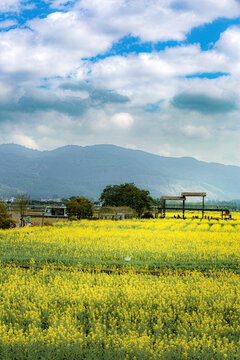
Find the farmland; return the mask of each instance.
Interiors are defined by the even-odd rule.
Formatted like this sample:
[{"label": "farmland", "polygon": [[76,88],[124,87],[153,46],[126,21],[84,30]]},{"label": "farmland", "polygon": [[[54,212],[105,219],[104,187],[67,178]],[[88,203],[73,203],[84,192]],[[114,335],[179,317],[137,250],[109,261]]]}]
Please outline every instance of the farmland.
[{"label": "farmland", "polygon": [[[37,265],[52,265],[83,268],[88,267],[100,268],[123,269],[127,268],[161,270],[167,269],[178,270],[199,270],[203,271],[227,269],[238,271],[240,254],[239,239],[240,221],[211,221],[195,219],[184,220],[166,219],[164,220],[138,220],[113,222],[109,220],[72,222],[68,224],[58,224],[53,227],[47,227],[25,228],[0,232],[1,242],[0,241],[1,262],[9,264],[27,265],[33,262]],[[133,260],[127,264],[124,259],[129,255]]]},{"label": "farmland", "polygon": [[[1,269],[0,292],[0,358],[5,359],[222,359],[238,359],[240,344],[240,290],[239,267],[240,251],[239,247],[240,217],[234,213],[233,220],[229,221],[219,220],[181,219],[108,221],[83,221],[68,223],[59,223],[52,227],[40,227],[6,230],[0,231]],[[125,261],[125,257],[131,257],[131,261]]]}]

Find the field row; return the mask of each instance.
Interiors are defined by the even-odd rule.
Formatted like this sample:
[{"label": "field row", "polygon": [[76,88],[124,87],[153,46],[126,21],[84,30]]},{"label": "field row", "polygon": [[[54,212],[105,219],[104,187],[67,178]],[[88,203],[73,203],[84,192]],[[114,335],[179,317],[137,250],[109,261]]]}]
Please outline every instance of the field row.
[{"label": "field row", "polygon": [[[138,220],[134,221],[83,221],[71,223],[67,225],[59,224],[53,227],[33,228],[28,228],[5,231],[0,232],[0,261],[5,264],[26,265],[30,264],[43,265],[51,264],[61,266],[69,266],[81,268],[89,267],[100,268],[140,269],[161,270],[167,269],[178,270],[191,270],[195,269],[203,271],[226,269],[239,272],[240,249],[239,244],[239,231],[222,231],[222,227],[227,228],[233,225],[216,224],[211,226],[222,226],[220,231],[203,231],[191,230],[189,226],[197,226],[193,221],[191,225],[182,220],[174,224],[172,220],[159,221],[155,220]],[[188,230],[181,231],[177,226],[187,226]],[[132,258],[126,262],[125,258]],[[236,227],[240,225],[238,221]],[[198,227],[206,225],[204,223]]]},{"label": "field row", "polygon": [[17,269],[5,269],[1,271],[0,292],[0,358],[9,359],[85,359],[134,359],[134,355],[138,359],[238,359],[240,355],[240,328],[239,324],[240,310],[240,277],[230,272],[224,272],[218,277],[205,277],[196,271],[183,278],[175,276],[165,277],[158,277],[138,275],[114,275],[73,273],[50,271],[46,269],[37,272]]}]

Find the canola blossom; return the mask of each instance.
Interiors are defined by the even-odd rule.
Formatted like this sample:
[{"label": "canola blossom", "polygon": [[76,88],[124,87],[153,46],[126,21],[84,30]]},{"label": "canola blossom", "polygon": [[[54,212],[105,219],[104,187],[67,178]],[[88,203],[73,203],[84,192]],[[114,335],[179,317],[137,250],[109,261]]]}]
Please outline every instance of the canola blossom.
[{"label": "canola blossom", "polygon": [[[35,359],[39,360],[66,359],[133,359],[174,359],[209,360],[240,359],[240,293],[239,262],[240,217],[234,213],[235,220],[227,221],[223,220],[177,219],[168,218],[163,220],[86,221],[58,224],[52,227],[41,227],[6,230],[0,232],[0,359]],[[110,274],[101,272],[105,269],[112,269]],[[159,270],[158,276],[152,275],[154,270]],[[131,261],[125,261],[125,257],[131,257]],[[93,268],[94,274],[88,270]]]},{"label": "canola blossom", "polygon": [[16,269],[5,269],[1,271],[0,294],[0,358],[14,359],[135,359],[180,359],[238,359],[240,355],[240,327],[239,323],[240,311],[240,283],[238,275],[226,272],[216,277],[204,277],[201,273],[193,272],[183,277],[174,275],[166,277],[128,274],[116,275],[57,272],[46,268],[40,271]]},{"label": "canola blossom", "polygon": [[[162,220],[155,219],[153,220],[137,220],[115,221],[108,220],[92,221],[85,220],[68,224],[59,224],[53,227],[15,229],[0,232],[0,250],[2,263],[27,265],[33,261],[38,265],[46,265],[71,266],[81,268],[89,267],[100,268],[124,268],[161,270],[168,269],[198,270],[207,271],[213,269],[230,269],[238,273],[240,256],[239,237],[239,227],[240,220],[225,221],[187,220],[166,219]],[[124,257],[131,257],[131,262],[126,262]]]}]

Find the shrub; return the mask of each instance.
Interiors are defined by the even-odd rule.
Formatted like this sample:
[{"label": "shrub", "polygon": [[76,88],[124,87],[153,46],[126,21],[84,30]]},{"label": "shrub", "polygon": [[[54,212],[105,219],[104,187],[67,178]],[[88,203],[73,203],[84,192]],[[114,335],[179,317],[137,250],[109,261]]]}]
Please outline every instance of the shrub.
[{"label": "shrub", "polygon": [[142,218],[149,219],[150,219],[154,218],[152,213],[148,211],[149,212],[145,212],[142,216]]},{"label": "shrub", "polygon": [[67,214],[70,220],[73,216],[74,217],[78,219],[88,219],[92,218],[93,212],[93,203],[89,200],[87,198],[81,197],[75,197],[67,202],[66,205],[67,210]]},{"label": "shrub", "polygon": [[69,220],[72,221],[77,221],[77,219],[78,221],[77,216],[73,215],[69,217]]},{"label": "shrub", "polygon": [[13,219],[10,216],[7,207],[4,203],[0,202],[0,228],[2,229],[6,229],[10,228],[15,227],[15,223]]}]

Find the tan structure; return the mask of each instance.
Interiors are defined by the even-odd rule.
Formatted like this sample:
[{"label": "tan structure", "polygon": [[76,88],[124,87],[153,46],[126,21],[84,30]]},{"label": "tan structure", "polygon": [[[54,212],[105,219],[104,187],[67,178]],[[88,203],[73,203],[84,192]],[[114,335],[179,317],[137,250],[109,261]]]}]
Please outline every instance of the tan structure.
[{"label": "tan structure", "polygon": [[171,207],[166,207],[166,201],[169,200],[181,200],[182,202],[182,206],[183,218],[185,218],[185,205],[186,197],[202,197],[202,219],[204,216],[204,197],[206,196],[206,192],[182,192],[181,195],[181,197],[177,196],[161,196],[161,198],[159,199],[163,200],[162,213],[162,217],[165,217],[165,213],[166,209],[171,209]]},{"label": "tan structure", "polygon": [[182,192],[181,195],[184,197],[189,196],[193,197],[191,196],[204,197],[207,195],[206,192]]},{"label": "tan structure", "polygon": [[183,196],[180,197],[176,196],[161,196],[160,199],[163,200],[184,200],[187,199]]}]

